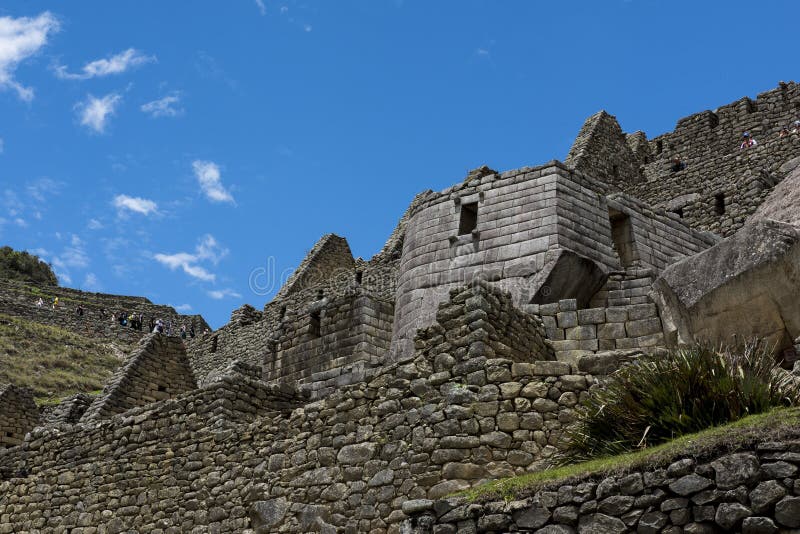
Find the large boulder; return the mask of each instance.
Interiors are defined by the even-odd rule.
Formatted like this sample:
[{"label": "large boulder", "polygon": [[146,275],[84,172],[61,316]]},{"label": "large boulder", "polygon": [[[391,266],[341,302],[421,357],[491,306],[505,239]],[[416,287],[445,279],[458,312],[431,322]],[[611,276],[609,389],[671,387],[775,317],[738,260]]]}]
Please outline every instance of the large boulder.
[{"label": "large boulder", "polygon": [[751,221],[770,219],[788,223],[800,226],[800,156],[785,163],[780,169],[784,172],[788,172],[787,177],[777,185],[773,189],[752,217]]},{"label": "large boulder", "polygon": [[701,340],[719,343],[731,342],[735,338],[761,337],[776,345],[777,350],[789,349],[793,339],[800,335],[800,227],[767,218],[761,218],[748,223],[740,231],[709,249],[669,266],[654,283],[652,295],[659,305],[668,343],[690,343]]}]

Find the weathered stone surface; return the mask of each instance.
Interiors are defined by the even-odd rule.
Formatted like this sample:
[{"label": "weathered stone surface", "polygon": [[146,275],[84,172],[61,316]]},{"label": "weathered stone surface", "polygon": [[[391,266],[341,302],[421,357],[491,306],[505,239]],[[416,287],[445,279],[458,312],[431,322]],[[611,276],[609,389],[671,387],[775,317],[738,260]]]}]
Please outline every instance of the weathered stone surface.
[{"label": "weathered stone surface", "polygon": [[666,269],[654,285],[654,295],[662,311],[662,319],[668,338],[690,343],[696,338],[721,343],[735,335],[746,338],[758,336],[783,349],[800,331],[800,312],[793,297],[800,291],[800,227],[769,220],[762,220],[746,226],[736,234],[695,256],[676,263]]},{"label": "weathered stone surface", "polygon": [[657,511],[644,513],[639,520],[637,532],[641,534],[658,534],[662,529],[669,521],[668,515]]},{"label": "weathered stone surface", "polygon": [[285,498],[277,498],[264,501],[256,501],[251,505],[250,514],[253,528],[270,527],[274,527],[279,525],[288,510],[290,505]]},{"label": "weathered stone surface", "polygon": [[773,534],[778,532],[778,528],[773,520],[767,517],[748,517],[743,520],[742,529],[742,534]]},{"label": "weathered stone surface", "polygon": [[627,527],[621,519],[600,513],[590,515],[582,516],[579,523],[578,530],[579,534],[619,534],[627,532]]},{"label": "weathered stone surface", "polygon": [[749,453],[738,453],[722,457],[711,463],[715,471],[715,481],[718,489],[732,489],[740,485],[749,483],[755,480],[758,476],[760,466],[757,457]]},{"label": "weathered stone surface", "polygon": [[800,497],[786,496],[775,505],[775,520],[781,525],[793,528],[800,527]]},{"label": "weathered stone surface", "polygon": [[723,503],[718,506],[715,520],[718,525],[724,529],[729,531],[734,529],[743,519],[752,515],[752,511],[748,508],[738,503]]},{"label": "weathered stone surface", "polygon": [[673,482],[669,486],[670,490],[679,495],[684,496],[688,496],[705,489],[713,485],[713,481],[695,474],[690,474],[682,477]]},{"label": "weathered stone surface", "polygon": [[534,505],[526,509],[514,513],[513,517],[515,524],[522,528],[532,529],[541,527],[547,523],[551,517],[551,513],[543,506],[535,502]]},{"label": "weathered stone surface", "polygon": [[781,484],[773,480],[762,482],[750,492],[749,497],[753,510],[756,514],[765,513],[769,511],[773,505],[786,495],[787,491]]}]

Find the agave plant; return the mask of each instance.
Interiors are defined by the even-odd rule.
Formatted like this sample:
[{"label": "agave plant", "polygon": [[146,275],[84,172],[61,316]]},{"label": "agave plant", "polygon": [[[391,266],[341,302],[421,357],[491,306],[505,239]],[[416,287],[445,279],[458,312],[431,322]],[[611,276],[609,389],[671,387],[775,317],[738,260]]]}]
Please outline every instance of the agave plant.
[{"label": "agave plant", "polygon": [[740,347],[715,347],[703,345],[677,349],[665,355],[643,357],[615,372],[603,387],[595,389],[578,408],[578,420],[565,434],[565,447],[560,461],[568,463],[627,452],[665,442],[676,437],[733,421],[749,415],[767,411],[774,407],[800,405],[800,380],[780,368],[768,346],[753,340]]}]

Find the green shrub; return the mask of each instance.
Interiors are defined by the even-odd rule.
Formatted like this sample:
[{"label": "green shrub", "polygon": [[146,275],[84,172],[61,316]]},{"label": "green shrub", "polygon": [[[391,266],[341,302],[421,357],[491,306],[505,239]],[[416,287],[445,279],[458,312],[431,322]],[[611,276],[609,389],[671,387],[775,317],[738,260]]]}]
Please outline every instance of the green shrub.
[{"label": "green shrub", "polygon": [[768,347],[761,343],[751,342],[740,348],[716,349],[707,345],[675,350],[666,355],[643,357],[615,372],[604,387],[594,389],[585,401],[578,406],[578,420],[565,434],[565,447],[560,462],[568,463],[624,453],[665,442],[673,438],[736,420],[749,415],[765,412],[776,406],[800,406],[800,387],[796,378],[780,369]]}]

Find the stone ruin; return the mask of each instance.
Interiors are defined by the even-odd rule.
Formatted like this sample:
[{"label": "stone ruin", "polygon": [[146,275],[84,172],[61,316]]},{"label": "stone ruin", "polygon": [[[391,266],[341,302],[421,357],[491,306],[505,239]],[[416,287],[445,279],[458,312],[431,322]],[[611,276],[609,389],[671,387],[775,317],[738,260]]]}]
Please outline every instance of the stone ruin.
[{"label": "stone ruin", "polygon": [[[562,430],[575,419],[574,408],[596,382],[632,358],[700,340],[730,342],[733,334],[768,338],[789,365],[800,341],[800,235],[796,194],[800,189],[800,136],[778,137],[779,129],[798,117],[800,86],[782,83],[776,90],[680,120],[675,131],[650,140],[641,132],[625,135],[614,117],[603,111],[587,119],[565,161],[499,172],[483,166],[449,189],[417,195],[381,251],[369,260],[354,258],[345,238],[328,234],[316,244],[275,298],[260,310],[248,305],[234,311],[227,326],[187,342],[159,335],[147,336],[98,398],[73,397],[38,423],[14,409],[24,436],[20,445],[0,452],[0,532],[460,532],[637,530],[650,533],[691,524],[726,529],[727,507],[734,500],[761,518],[794,528],[790,502],[721,497],[728,488],[714,464],[671,467],[661,476],[612,480],[607,489],[591,481],[551,494],[510,506],[460,507],[439,499],[492,479],[540,470],[558,450]],[[764,471],[779,457],[793,475],[799,463],[791,443],[751,453]],[[692,509],[684,494],[686,484],[714,478],[720,494]],[[743,151],[738,148],[742,131],[749,129],[761,144]],[[732,521],[729,529],[743,528],[746,514]]]},{"label": "stone ruin", "polygon": [[33,395],[28,389],[20,388],[10,384],[0,386],[0,447],[9,447],[19,445],[23,440],[26,434],[34,428],[39,423],[39,411],[34,401]]}]

